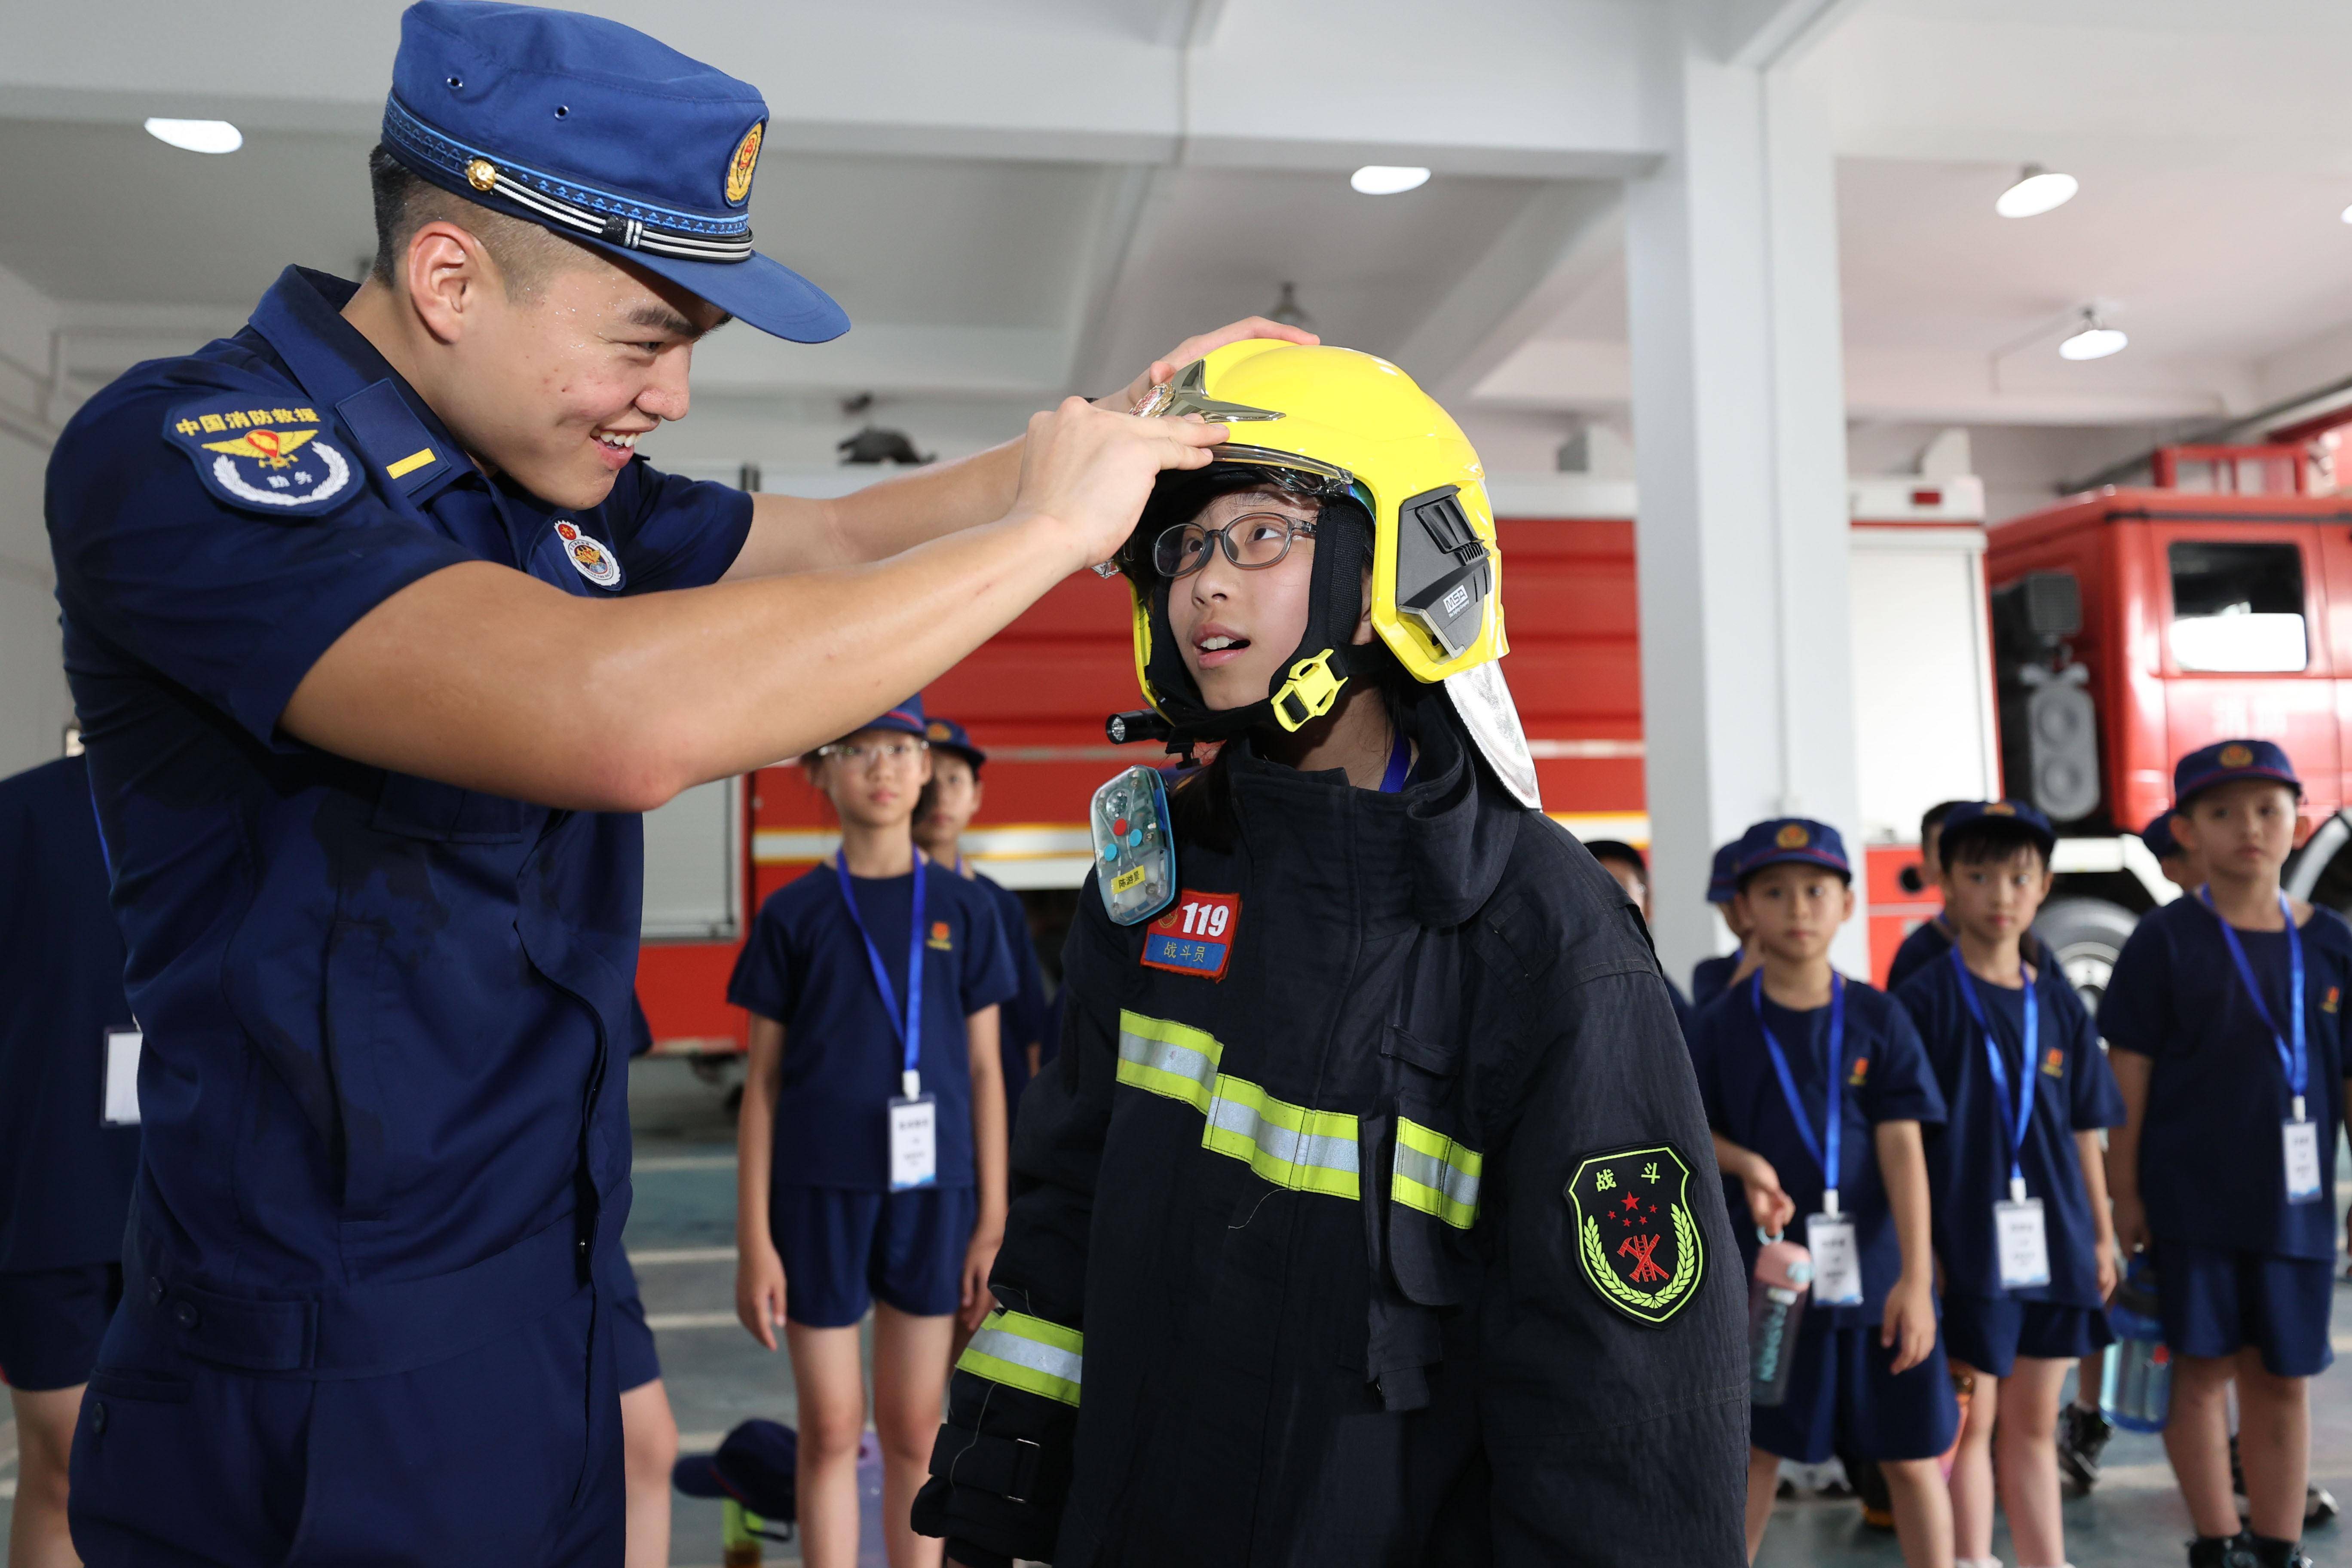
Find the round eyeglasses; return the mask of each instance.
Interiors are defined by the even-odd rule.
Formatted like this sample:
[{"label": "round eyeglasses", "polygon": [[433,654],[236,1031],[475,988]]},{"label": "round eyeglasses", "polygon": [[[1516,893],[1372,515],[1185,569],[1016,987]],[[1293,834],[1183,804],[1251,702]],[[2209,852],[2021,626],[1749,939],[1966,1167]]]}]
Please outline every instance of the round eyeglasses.
[{"label": "round eyeglasses", "polygon": [[1162,531],[1153,542],[1154,569],[1171,581],[1192,574],[1206,564],[1213,547],[1221,548],[1228,562],[1242,570],[1263,570],[1284,560],[1296,539],[1316,537],[1317,523],[1278,512],[1264,511],[1244,514],[1213,529],[1193,522],[1176,525]]}]

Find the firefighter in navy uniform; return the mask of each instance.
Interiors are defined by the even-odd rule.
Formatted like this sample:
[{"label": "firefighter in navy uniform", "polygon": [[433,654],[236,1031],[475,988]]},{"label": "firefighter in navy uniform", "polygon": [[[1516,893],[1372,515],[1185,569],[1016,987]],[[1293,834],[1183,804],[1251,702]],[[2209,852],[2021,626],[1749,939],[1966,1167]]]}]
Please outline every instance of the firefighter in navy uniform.
[{"label": "firefighter in navy uniform", "polygon": [[1106,834],[1068,943],[1060,1062],[1034,1085],[1013,1151],[1014,1202],[991,1286],[1000,1305],[960,1361],[915,1523],[971,1568],[1031,1557],[1068,1568],[1102,1564],[1740,1563],[1747,1415],[1742,1294],[1702,1111],[1668,994],[1638,916],[1612,879],[1538,809],[1532,765],[1496,659],[1505,650],[1493,528],[1475,456],[1452,420],[1392,365],[1348,350],[1239,345],[1189,365],[1149,406],[1229,424],[1217,464],[1160,488],[1120,561],[1133,592],[1138,671],[1155,714],[1126,716],[1198,762],[1167,806],[1175,864],[1165,910],[1111,909],[1101,892],[1142,884],[1149,774]]}]

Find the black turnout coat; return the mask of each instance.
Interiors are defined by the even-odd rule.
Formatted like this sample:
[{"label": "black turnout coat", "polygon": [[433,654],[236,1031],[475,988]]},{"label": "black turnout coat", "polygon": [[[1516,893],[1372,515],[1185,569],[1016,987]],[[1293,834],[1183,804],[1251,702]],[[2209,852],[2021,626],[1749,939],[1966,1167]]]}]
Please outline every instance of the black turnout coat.
[{"label": "black turnout coat", "polygon": [[1743,1289],[1695,1078],[1643,924],[1617,885],[1557,824],[1516,804],[1477,763],[1442,695],[1430,690],[1403,717],[1423,749],[1413,784],[1387,795],[1261,760],[1238,744],[1229,764],[1239,833],[1232,851],[1178,842],[1179,904],[1146,926],[1111,924],[1089,879],[1065,958],[1068,995],[1059,1061],[1027,1092],[1013,1144],[1013,1203],[991,1285],[1000,1305],[960,1362],[915,1522],[973,1568],[1029,1557],[1065,1568],[1331,1564],[1742,1564],[1748,1420]]}]

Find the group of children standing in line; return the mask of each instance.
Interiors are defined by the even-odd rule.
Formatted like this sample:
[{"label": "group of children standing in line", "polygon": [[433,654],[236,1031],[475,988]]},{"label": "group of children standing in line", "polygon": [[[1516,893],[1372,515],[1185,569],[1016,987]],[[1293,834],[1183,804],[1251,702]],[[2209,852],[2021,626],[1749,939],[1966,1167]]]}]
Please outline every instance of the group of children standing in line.
[{"label": "group of children standing in line", "polygon": [[[2060,1434],[2078,1485],[2096,1477],[2098,1357],[2114,1340],[2103,1306],[2136,1255],[2152,1268],[2173,1382],[2164,1443],[2195,1526],[2191,1568],[2299,1568],[2310,1448],[2309,1379],[2331,1363],[2335,1147],[2346,1100],[2343,996],[2352,989],[2352,925],[2282,893],[2303,788],[2281,748],[2252,740],[2219,742],[2179,760],[2171,807],[2144,837],[2187,894],[2143,917],[2113,971],[2095,1023],[2031,926],[2050,888],[2054,829],[2032,806],[2003,801],[1940,806],[1922,845],[1945,910],[1905,941],[1885,993],[1836,973],[1827,952],[1853,907],[1850,863],[1835,829],[1799,818],[1761,822],[1717,856],[1710,894],[1742,946],[1697,966],[1686,1034],[1746,1263],[1783,1235],[1811,1247],[1811,1290],[1782,1399],[1753,1409],[1748,1521],[1751,1561],[1768,1524],[1780,1461],[1874,1460],[1883,1476],[1906,1563],[1990,1568],[1994,1500],[2006,1511],[2020,1568],[2062,1568]],[[2247,1518],[2234,1489],[2227,1398],[2235,1383]],[[2074,1407],[2060,1409],[2071,1364],[2084,1368]]]}]

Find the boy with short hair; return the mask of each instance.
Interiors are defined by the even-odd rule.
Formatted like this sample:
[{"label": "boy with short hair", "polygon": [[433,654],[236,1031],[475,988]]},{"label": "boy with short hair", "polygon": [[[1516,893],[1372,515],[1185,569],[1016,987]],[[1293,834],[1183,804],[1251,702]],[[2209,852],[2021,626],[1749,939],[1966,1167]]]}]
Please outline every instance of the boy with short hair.
[{"label": "boy with short hair", "polygon": [[1958,1414],[1938,1337],[1932,1282],[1930,1204],[1920,1125],[1944,1120],[1944,1102],[1916,1032],[1904,1010],[1882,992],[1836,974],[1827,958],[1832,937],[1853,910],[1850,868],[1838,833],[1817,821],[1780,819],[1757,824],[1741,841],[1735,900],[1759,957],[1757,973],[1695,1022],[1691,1053],[1722,1171],[1744,1184],[1748,1213],[1733,1224],[1746,1267],[1752,1272],[1760,1237],[1787,1230],[1812,1249],[1814,1298],[1800,1330],[1785,1401],[1752,1411],[1747,1545],[1752,1562],[1769,1517],[1780,1460],[1822,1463],[1841,1440],[1857,1456],[1879,1460],[1892,1494],[1898,1534],[1911,1568],[1949,1568],[1953,1553],[1949,1505],[1937,1460],[1952,1444]]},{"label": "boy with short hair", "polygon": [[2204,883],[2205,878],[2200,858],[2183,846],[2174,836],[2170,826],[2174,808],[2168,808],[2151,819],[2139,835],[2143,843],[2156,858],[2165,878],[2185,892],[2193,893]]},{"label": "boy with short hair", "polygon": [[1713,858],[1706,897],[1741,947],[1732,953],[1717,955],[1699,961],[1693,971],[1691,998],[1694,1010],[1703,1009],[1755,970],[1757,961],[1745,927],[1736,907],[1738,862],[1742,840],[1735,840],[1719,847]]},{"label": "boy with short hair", "polygon": [[[2115,967],[2099,1018],[2128,1113],[2108,1152],[2117,1239],[2126,1255],[2146,1245],[2154,1263],[2161,1319],[2173,1368],[2166,1448],[2199,1535],[2188,1554],[2193,1568],[2298,1568],[2310,1447],[2309,1379],[2332,1363],[2335,1146],[2344,1110],[2345,994],[2352,989],[2352,926],[2282,893],[2280,872],[2294,845],[2301,785],[2283,749],[2252,739],[2221,742],[2184,756],[2176,766],[2171,835],[2203,863],[2204,887],[2143,917]],[[2251,1523],[2242,1533],[2230,1480],[2227,1394],[2235,1380]]]},{"label": "boy with short hair", "polygon": [[[1941,912],[1906,932],[1890,964],[1886,987],[1890,993],[1899,990],[1906,980],[1940,957],[1952,946],[1953,935],[1946,912]],[[1927,884],[1936,887],[1940,899],[1945,898],[1941,880],[1940,832],[1948,815],[1968,802],[1948,800],[1931,806],[1920,818],[1921,856],[1918,874]]]},{"label": "boy with short hair", "polygon": [[1991,1555],[1995,1471],[2021,1568],[2063,1568],[2056,1427],[2068,1365],[2113,1342],[2102,1308],[2116,1276],[2098,1130],[2122,1121],[2123,1106],[2090,1020],[2062,975],[2030,964],[2029,928],[2051,885],[2049,860],[2057,837],[2046,817],[2029,805],[1964,802],[1946,815],[1938,838],[1938,869],[1953,944],[1896,993],[1918,1027],[1949,1112],[1925,1138],[1943,1292],[1945,1342],[1955,1375],[1972,1388],[1950,1486],[1959,1568],[1998,1568]]}]

